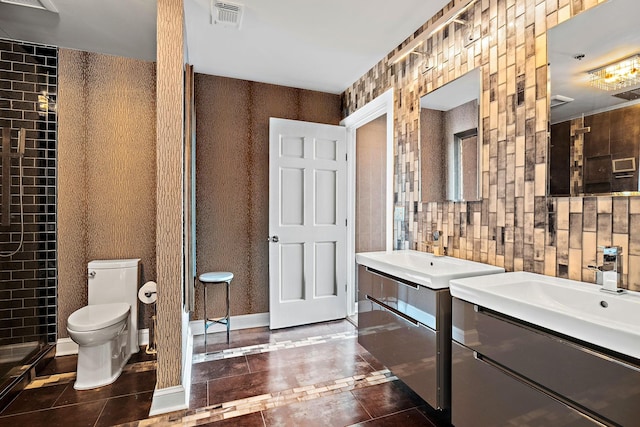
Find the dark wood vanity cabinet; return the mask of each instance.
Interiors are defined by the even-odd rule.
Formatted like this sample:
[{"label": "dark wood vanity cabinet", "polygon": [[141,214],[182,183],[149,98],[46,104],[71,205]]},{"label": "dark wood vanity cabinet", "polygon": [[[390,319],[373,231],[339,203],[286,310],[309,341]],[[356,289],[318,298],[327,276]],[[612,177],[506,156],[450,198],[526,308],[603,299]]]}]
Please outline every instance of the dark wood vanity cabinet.
[{"label": "dark wood vanity cabinet", "polygon": [[358,341],[368,351],[433,407],[448,412],[450,405],[451,298],[448,289],[435,290],[359,265],[358,270]]}]

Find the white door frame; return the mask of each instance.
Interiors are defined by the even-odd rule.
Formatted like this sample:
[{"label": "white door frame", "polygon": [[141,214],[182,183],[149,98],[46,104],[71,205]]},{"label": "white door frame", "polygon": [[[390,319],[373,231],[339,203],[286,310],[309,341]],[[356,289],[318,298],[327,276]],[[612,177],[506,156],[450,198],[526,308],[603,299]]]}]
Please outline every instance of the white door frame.
[{"label": "white door frame", "polygon": [[344,119],[339,123],[347,128],[347,219],[347,295],[348,301],[347,308],[349,316],[355,314],[355,296],[356,288],[355,277],[356,273],[355,256],[355,207],[356,185],[356,130],[360,127],[381,116],[386,114],[386,204],[386,250],[390,251],[393,247],[393,200],[394,190],[393,186],[394,166],[394,119],[393,115],[394,109],[394,92],[393,87],[382,94]]}]

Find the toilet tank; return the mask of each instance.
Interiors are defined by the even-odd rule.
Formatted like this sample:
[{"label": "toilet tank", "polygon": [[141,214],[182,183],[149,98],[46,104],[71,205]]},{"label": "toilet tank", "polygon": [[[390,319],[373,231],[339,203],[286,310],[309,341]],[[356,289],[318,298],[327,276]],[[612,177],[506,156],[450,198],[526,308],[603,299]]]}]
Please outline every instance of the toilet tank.
[{"label": "toilet tank", "polygon": [[117,303],[125,302],[129,304],[131,308],[131,322],[132,340],[136,340],[131,344],[137,349],[138,298],[139,278],[139,271],[140,259],[119,259],[115,260],[97,260],[88,262],[88,305],[96,304]]},{"label": "toilet tank", "polygon": [[99,260],[88,262],[88,305],[109,303],[126,302],[132,305],[132,301],[137,301],[137,296],[139,280],[139,259],[123,259],[119,260]]}]

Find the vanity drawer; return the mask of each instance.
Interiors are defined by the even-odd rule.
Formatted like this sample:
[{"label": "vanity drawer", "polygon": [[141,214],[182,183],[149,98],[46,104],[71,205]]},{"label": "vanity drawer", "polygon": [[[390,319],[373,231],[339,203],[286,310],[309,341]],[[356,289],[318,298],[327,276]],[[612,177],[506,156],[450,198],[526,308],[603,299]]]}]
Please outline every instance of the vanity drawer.
[{"label": "vanity drawer", "polygon": [[427,288],[367,267],[360,266],[359,275],[365,278],[363,285],[358,280],[359,291],[367,294],[423,324],[435,330],[440,330],[444,327],[442,323],[443,316],[448,320],[450,311],[450,294],[448,289],[434,290]]},{"label": "vanity drawer", "polygon": [[589,411],[604,417],[605,421],[622,425],[635,425],[638,421],[638,407],[640,407],[640,370],[638,366],[577,343],[565,337],[556,336],[549,331],[538,330],[534,327],[483,309],[453,297],[453,339],[476,351],[486,358],[571,401],[581,405]]},{"label": "vanity drawer", "polygon": [[442,408],[446,402],[448,408],[448,390],[442,390],[438,381],[441,375],[438,356],[439,350],[438,346],[442,339],[441,333],[435,331],[425,326],[417,324],[406,319],[384,307],[381,302],[366,297],[360,298],[358,317],[358,342],[383,364],[434,408]]},{"label": "vanity drawer", "polygon": [[453,341],[452,348],[452,385],[451,422],[457,427],[500,426],[519,426],[538,427],[561,426],[595,426],[599,424],[583,416],[577,411],[506,374],[496,367],[474,357],[473,351]]}]

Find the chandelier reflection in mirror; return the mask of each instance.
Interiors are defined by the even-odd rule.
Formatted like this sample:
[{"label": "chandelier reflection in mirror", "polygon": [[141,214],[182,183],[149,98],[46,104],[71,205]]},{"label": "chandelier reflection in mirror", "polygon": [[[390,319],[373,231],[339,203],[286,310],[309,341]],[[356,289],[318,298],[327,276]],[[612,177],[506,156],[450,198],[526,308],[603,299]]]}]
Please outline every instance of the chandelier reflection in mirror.
[{"label": "chandelier reflection in mirror", "polygon": [[591,77],[590,83],[593,86],[600,89],[609,91],[622,89],[631,86],[640,85],[640,53],[611,64],[588,72]]}]

